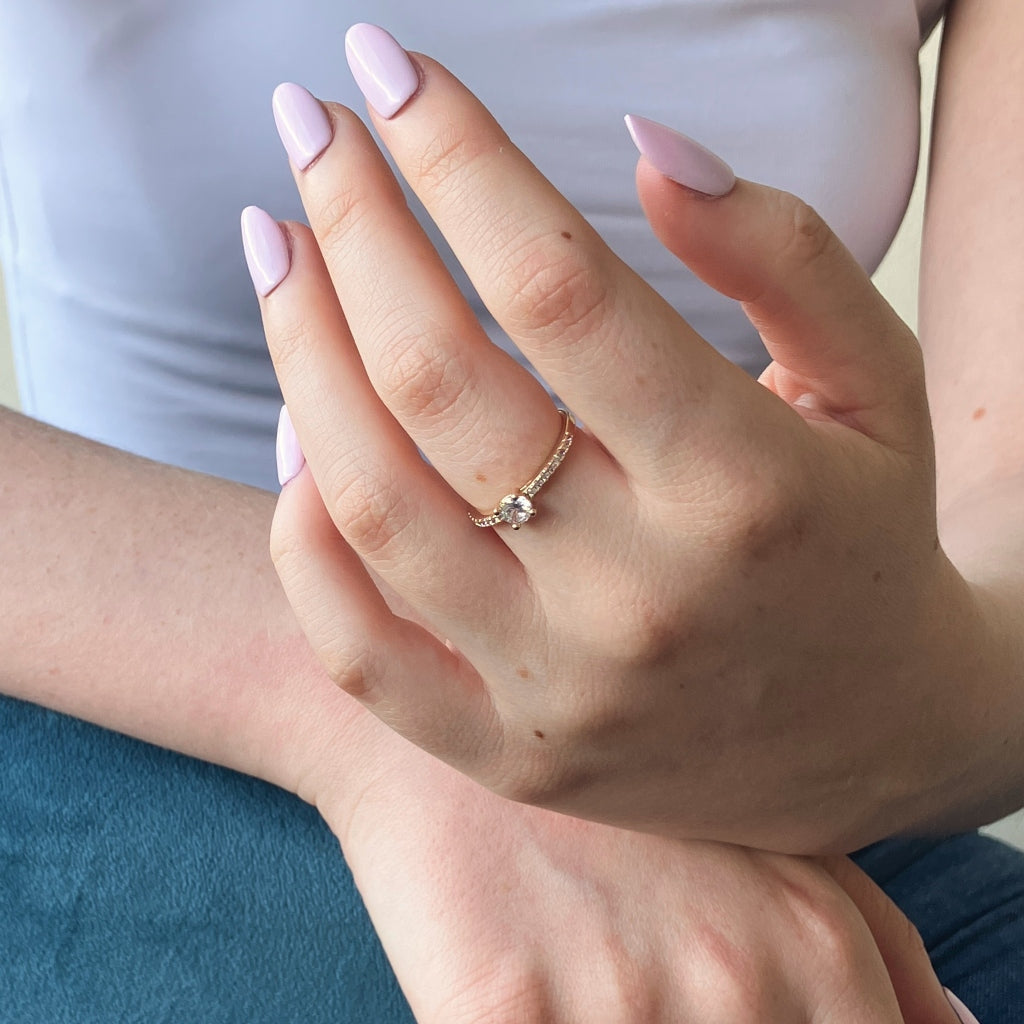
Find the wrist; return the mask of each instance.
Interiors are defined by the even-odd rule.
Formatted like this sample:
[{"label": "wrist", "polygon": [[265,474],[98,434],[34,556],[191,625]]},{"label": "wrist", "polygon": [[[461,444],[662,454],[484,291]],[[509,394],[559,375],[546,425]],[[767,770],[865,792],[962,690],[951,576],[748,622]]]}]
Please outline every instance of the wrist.
[{"label": "wrist", "polygon": [[1024,711],[1020,682],[1024,677],[1024,652],[1019,639],[1024,633],[1024,607],[1018,589],[968,579],[950,562],[941,607],[936,613],[933,654],[928,660],[931,683],[926,679],[921,691],[924,701],[921,711],[921,747],[926,753],[922,783],[925,796],[917,815],[909,815],[915,830],[947,832],[964,831],[995,820],[1020,807],[1024,794],[1022,783]]}]

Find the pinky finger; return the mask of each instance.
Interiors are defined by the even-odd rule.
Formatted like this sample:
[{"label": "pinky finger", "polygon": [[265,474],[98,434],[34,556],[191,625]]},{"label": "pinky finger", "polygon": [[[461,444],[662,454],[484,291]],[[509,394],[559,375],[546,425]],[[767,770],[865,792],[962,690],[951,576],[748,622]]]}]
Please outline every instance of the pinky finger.
[{"label": "pinky finger", "polygon": [[309,469],[304,465],[281,491],[271,530],[271,554],[287,598],[318,657],[335,683],[366,706],[387,725],[436,756],[465,771],[492,758],[500,743],[500,722],[482,680],[465,659],[421,625],[395,614],[357,555],[338,532],[325,507]]}]

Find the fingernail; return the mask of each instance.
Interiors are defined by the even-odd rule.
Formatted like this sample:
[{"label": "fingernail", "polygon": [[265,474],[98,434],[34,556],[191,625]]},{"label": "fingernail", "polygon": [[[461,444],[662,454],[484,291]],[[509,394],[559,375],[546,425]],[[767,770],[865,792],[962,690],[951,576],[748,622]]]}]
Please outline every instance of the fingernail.
[{"label": "fingernail", "polygon": [[276,88],[273,95],[272,106],[276,125],[283,144],[293,164],[300,170],[306,169],[323,151],[332,140],[332,128],[324,108],[308,90],[294,83],[283,83]]},{"label": "fingernail", "polygon": [[384,118],[392,118],[419,88],[419,77],[416,69],[406,52],[390,34],[380,27],[365,23],[360,23],[351,27],[346,34],[345,45],[349,66],[358,86],[373,109]]},{"label": "fingernail", "polygon": [[280,486],[284,486],[300,472],[305,463],[304,455],[293,426],[287,406],[283,405],[280,413],[277,434],[276,449],[277,468]]},{"label": "fingernail", "polygon": [[963,1003],[955,994],[948,989],[944,989],[947,998],[959,1018],[963,1024],[981,1024],[976,1017]]},{"label": "fingernail", "polygon": [[284,279],[290,269],[290,254],[282,227],[266,212],[257,206],[248,206],[241,213],[241,230],[246,261],[255,287],[259,295],[266,296]]},{"label": "fingernail", "polygon": [[661,124],[636,115],[626,115],[625,120],[626,126],[639,151],[662,174],[681,185],[709,196],[720,197],[731,191],[736,181],[735,173],[722,159],[692,139]]}]

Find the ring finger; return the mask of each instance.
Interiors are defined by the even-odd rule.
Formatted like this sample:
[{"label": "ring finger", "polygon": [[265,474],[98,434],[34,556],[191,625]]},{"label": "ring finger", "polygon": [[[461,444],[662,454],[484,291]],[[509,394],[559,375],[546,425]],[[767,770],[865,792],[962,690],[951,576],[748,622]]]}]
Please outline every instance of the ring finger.
[{"label": "ring finger", "polygon": [[[366,371],[381,399],[446,480],[474,507],[489,512],[502,495],[535,476],[562,429],[559,414],[541,385],[513,359],[490,342],[410,209],[394,176],[361,120],[351,110],[332,104],[325,108],[301,87],[286,84],[275,93],[275,115],[292,163],[302,199]],[[586,502],[591,523],[600,534],[603,516],[620,518],[629,499],[617,468],[589,438],[578,432],[572,453],[573,496],[553,482],[542,499],[547,525],[526,531],[516,542],[517,553],[536,552],[547,561],[558,548],[559,505],[584,499],[578,481],[587,480],[602,500]],[[318,141],[304,149],[298,143],[312,134]],[[330,350],[320,350],[323,358],[333,358]]]}]

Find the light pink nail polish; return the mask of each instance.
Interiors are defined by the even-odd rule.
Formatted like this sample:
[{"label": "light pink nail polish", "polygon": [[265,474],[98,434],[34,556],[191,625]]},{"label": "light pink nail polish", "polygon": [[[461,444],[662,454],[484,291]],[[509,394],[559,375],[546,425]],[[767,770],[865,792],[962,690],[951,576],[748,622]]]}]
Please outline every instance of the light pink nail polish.
[{"label": "light pink nail polish", "polygon": [[283,144],[293,164],[300,170],[306,169],[323,151],[332,140],[332,128],[325,110],[313,95],[304,88],[294,83],[282,83],[274,91],[272,105],[276,125]]},{"label": "light pink nail polish", "polygon": [[300,472],[305,463],[304,455],[293,426],[287,406],[283,405],[280,413],[277,433],[276,448],[277,469],[280,485],[284,486]]},{"label": "light pink nail polish", "polygon": [[737,179],[730,167],[716,155],[692,139],[661,124],[636,115],[626,115],[625,122],[631,136],[638,149],[657,170],[679,184],[712,197],[720,197],[731,191]]},{"label": "light pink nail polish", "polygon": [[406,52],[388,32],[375,25],[360,23],[351,27],[346,34],[345,47],[349,66],[357,84],[373,109],[384,118],[392,118],[419,88],[419,77],[416,69]]},{"label": "light pink nail polish", "polygon": [[976,1017],[963,1003],[955,994],[948,989],[944,989],[947,998],[957,1015],[964,1024],[981,1024]]},{"label": "light pink nail polish", "polygon": [[241,213],[241,230],[246,261],[256,290],[262,296],[268,295],[286,276],[290,267],[290,255],[283,229],[268,213],[256,206],[248,206]]}]

